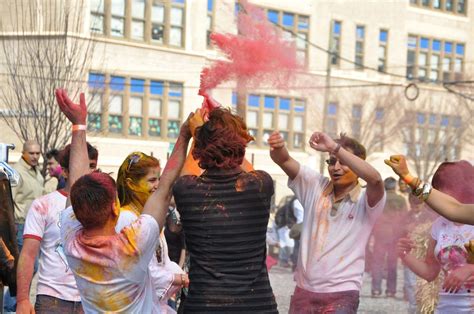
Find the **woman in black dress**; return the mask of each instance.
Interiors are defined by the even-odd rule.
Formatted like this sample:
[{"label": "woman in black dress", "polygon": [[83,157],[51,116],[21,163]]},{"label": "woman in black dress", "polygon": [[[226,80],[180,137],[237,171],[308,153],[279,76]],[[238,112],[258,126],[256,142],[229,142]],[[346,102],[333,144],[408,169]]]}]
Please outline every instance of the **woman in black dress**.
[{"label": "woman in black dress", "polygon": [[218,108],[210,112],[208,121],[196,129],[195,144],[192,154],[204,171],[200,176],[192,175],[183,175],[175,184],[173,192],[184,230],[186,243],[190,256],[190,282],[189,293],[184,304],[184,311],[192,313],[207,312],[277,313],[277,307],[269,280],[265,262],[266,256],[266,234],[271,200],[274,190],[272,178],[264,171],[245,172],[241,167],[244,158],[246,145],[253,139],[249,134],[243,120],[226,109]]}]

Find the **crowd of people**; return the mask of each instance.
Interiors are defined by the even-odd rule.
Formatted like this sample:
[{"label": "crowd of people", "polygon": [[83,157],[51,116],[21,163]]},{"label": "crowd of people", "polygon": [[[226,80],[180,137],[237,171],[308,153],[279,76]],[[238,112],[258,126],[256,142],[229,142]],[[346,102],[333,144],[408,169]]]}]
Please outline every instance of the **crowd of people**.
[{"label": "crowd of people", "polygon": [[[267,263],[267,232],[274,186],[271,176],[266,171],[256,170],[245,160],[246,145],[253,140],[242,118],[221,107],[205,112],[199,110],[190,114],[181,127],[175,146],[163,170],[158,160],[141,152],[131,152],[120,165],[116,182],[110,175],[97,170],[98,151],[86,141],[86,103],[82,93],[79,103],[73,103],[64,90],[58,89],[56,95],[58,105],[72,124],[72,140],[64,149],[46,153],[52,190],[48,192],[39,168],[40,146],[31,140],[25,143],[21,159],[15,166],[21,176],[21,183],[13,189],[15,216],[20,254],[17,264],[16,313],[98,313],[109,312],[132,313],[223,313],[232,312],[278,313],[277,305],[269,279]],[[288,175],[288,186],[296,195],[291,201],[293,216],[291,224],[276,222],[282,267],[293,265],[296,287],[291,299],[289,313],[357,313],[363,276],[368,261],[371,265],[372,295],[382,295],[382,280],[386,261],[387,296],[395,296],[398,257],[404,264],[405,291],[411,313],[420,312],[420,302],[415,296],[417,278],[433,281],[442,274],[436,313],[473,313],[474,296],[471,290],[474,284],[474,167],[466,161],[443,163],[435,173],[432,183],[424,182],[410,174],[404,156],[391,156],[386,162],[408,187],[405,197],[396,192],[397,180],[393,178],[384,179],[366,159],[366,148],[355,140],[343,134],[336,140],[322,132],[314,132],[309,141],[311,149],[327,153],[328,177],[300,163],[289,154],[282,135],[275,130],[268,139],[270,158]],[[417,252],[416,228],[428,220],[426,257]],[[29,295],[33,274],[38,271],[38,280],[35,305],[30,303]],[[11,268],[14,260],[1,249],[2,262]],[[369,259],[366,248],[372,235],[374,239],[373,251]],[[174,300],[181,294],[179,308]]]}]

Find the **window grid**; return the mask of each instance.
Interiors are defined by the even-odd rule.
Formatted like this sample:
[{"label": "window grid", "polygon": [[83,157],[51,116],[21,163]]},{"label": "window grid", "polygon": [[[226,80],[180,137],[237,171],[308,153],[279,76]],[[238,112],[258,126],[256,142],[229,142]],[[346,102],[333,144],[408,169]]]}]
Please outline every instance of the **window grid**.
[{"label": "window grid", "polygon": [[185,15],[186,1],[140,0],[94,0],[90,7],[91,17],[91,22],[90,29],[92,34],[101,36],[111,37],[117,39],[124,39],[160,45],[171,46],[180,48],[184,48]]},{"label": "window grid", "polygon": [[408,39],[407,56],[407,71],[406,75],[408,79],[413,79],[417,78],[423,80],[436,82],[462,79],[464,70],[465,44],[447,40],[432,38],[416,35],[409,35]]},{"label": "window grid", "polygon": [[448,160],[454,160],[459,159],[460,155],[460,142],[459,144],[457,133],[462,125],[462,117],[457,115],[438,114],[430,112],[417,112],[413,111],[406,114],[412,117],[414,121],[413,125],[404,131],[404,136],[406,151],[408,153],[420,157],[423,152],[427,153],[429,157],[441,152],[441,156]]},{"label": "window grid", "polygon": [[306,118],[305,114],[306,110],[306,101],[302,99],[272,95],[250,94],[247,97],[247,124],[250,134],[255,137],[255,141],[250,144],[260,147],[268,146],[267,139],[274,130],[278,129],[285,140],[290,149],[300,150],[304,150],[304,140],[306,124]]},{"label": "window grid", "polygon": [[281,26],[288,31],[284,31],[284,35],[289,39],[293,37],[291,32],[297,34],[295,39],[296,43],[297,53],[299,60],[303,60],[304,65],[308,63],[309,50],[309,46],[307,42],[309,38],[310,17],[306,15],[303,15],[290,12],[267,8],[266,12],[268,20],[273,23]]},{"label": "window grid", "polygon": [[[182,83],[143,78],[104,74],[90,72],[89,77],[89,91],[93,96],[93,103],[98,105],[88,108],[88,131],[97,132],[124,137],[173,139],[177,138],[182,118],[183,96],[183,87]],[[102,105],[104,100],[108,100],[107,105]]]},{"label": "window grid", "polygon": [[389,34],[388,30],[384,29],[381,29],[379,33],[379,42],[378,63],[378,70],[382,72],[386,71],[387,63],[388,43],[388,38]]},{"label": "window grid", "polygon": [[327,104],[327,107],[325,121],[325,131],[333,138],[337,138],[337,124],[338,108],[338,104],[335,102],[331,102]]},{"label": "window grid", "polygon": [[356,139],[360,139],[361,133],[361,129],[362,109],[362,105],[357,104],[352,106],[351,124],[352,136]]},{"label": "window grid", "polygon": [[208,49],[212,48],[212,44],[211,41],[210,36],[214,29],[214,20],[215,4],[215,0],[207,0],[207,21],[206,28],[207,26],[206,35],[206,39],[207,47]]},{"label": "window grid", "polygon": [[339,59],[340,51],[341,39],[342,27],[342,23],[339,21],[335,21],[335,20],[331,22],[331,53],[332,51],[331,59],[331,64],[339,66],[340,64],[340,57]]},{"label": "window grid", "polygon": [[355,53],[355,68],[361,71],[364,67],[364,54],[365,30],[365,26],[361,25],[357,25],[356,28],[356,32]]},{"label": "window grid", "polygon": [[467,14],[467,0],[410,0],[410,5],[422,8],[446,13],[451,14],[466,16]]}]

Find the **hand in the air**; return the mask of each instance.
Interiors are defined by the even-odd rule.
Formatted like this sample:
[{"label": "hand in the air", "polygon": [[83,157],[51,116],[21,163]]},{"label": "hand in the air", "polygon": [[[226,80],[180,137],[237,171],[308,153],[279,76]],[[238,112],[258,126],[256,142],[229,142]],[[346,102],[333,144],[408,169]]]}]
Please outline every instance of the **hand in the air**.
[{"label": "hand in the air", "polygon": [[384,160],[385,163],[392,168],[394,172],[402,178],[403,178],[409,174],[409,172],[405,156],[401,155],[392,155],[389,160]]},{"label": "hand in the air", "polygon": [[204,111],[201,109],[197,109],[189,121],[189,126],[191,133],[193,137],[195,136],[195,132],[197,128],[202,126],[204,123]]},{"label": "hand in the air", "polygon": [[309,143],[312,148],[318,151],[325,152],[331,152],[335,150],[337,146],[337,143],[328,135],[322,132],[314,132],[311,136]]},{"label": "hand in the air", "polygon": [[59,106],[61,110],[71,122],[75,125],[85,125],[87,118],[87,111],[84,93],[80,93],[80,100],[79,104],[74,104],[68,96],[66,90],[58,88],[55,92],[57,101]]},{"label": "hand in the air", "polygon": [[274,150],[284,148],[285,146],[285,141],[281,134],[277,131],[273,131],[267,141],[270,147],[270,150]]}]

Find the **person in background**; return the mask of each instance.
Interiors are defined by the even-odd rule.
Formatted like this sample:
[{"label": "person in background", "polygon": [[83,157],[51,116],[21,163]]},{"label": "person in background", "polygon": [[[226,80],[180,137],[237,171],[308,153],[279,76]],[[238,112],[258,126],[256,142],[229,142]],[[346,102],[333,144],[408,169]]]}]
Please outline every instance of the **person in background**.
[{"label": "person in background", "polygon": [[391,177],[384,180],[384,184],[386,192],[386,203],[382,214],[378,219],[373,230],[374,242],[372,266],[372,296],[380,296],[382,291],[381,286],[384,269],[387,268],[387,274],[386,283],[387,287],[385,292],[387,297],[395,297],[397,280],[397,267],[398,257],[394,248],[398,240],[399,235],[398,231],[400,221],[407,211],[407,205],[404,197],[396,193],[397,180]]},{"label": "person in background", "polygon": [[[17,273],[17,313],[31,313],[33,306],[30,302],[30,289],[34,272],[34,264],[39,255],[38,280],[36,290],[36,302],[33,309],[37,313],[83,313],[79,294],[73,274],[70,269],[65,258],[60,241],[60,228],[59,219],[61,212],[65,209],[70,187],[56,190],[37,199],[33,202],[26,218],[23,238],[24,245],[19,258]],[[60,162],[66,179],[69,172],[70,145],[67,145],[56,157]],[[89,171],[94,172],[97,167],[98,151],[87,142],[87,150],[89,161]]]},{"label": "person in background", "polygon": [[66,180],[63,174],[63,170],[59,162],[59,157],[60,151],[56,149],[52,149],[45,154],[47,165],[47,177],[45,181],[45,193],[47,194],[52,192],[56,190],[60,190],[65,188],[66,184]]},{"label": "person in background", "polygon": [[[18,252],[21,252],[23,245],[23,236],[26,216],[33,201],[44,194],[44,179],[41,173],[39,165],[39,159],[41,155],[40,145],[36,141],[28,140],[23,144],[22,155],[20,159],[13,167],[18,173],[21,176],[18,185],[12,187],[12,192],[14,207],[14,214],[16,230],[16,239],[18,247]],[[4,307],[5,311],[10,312],[16,311],[16,298],[8,295],[4,300]]]}]

